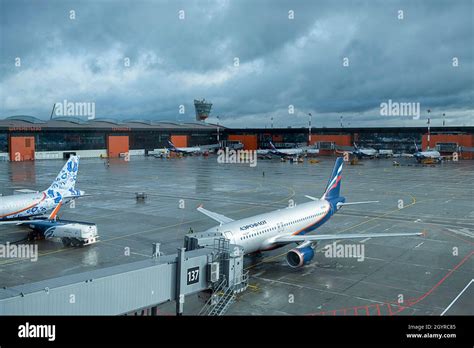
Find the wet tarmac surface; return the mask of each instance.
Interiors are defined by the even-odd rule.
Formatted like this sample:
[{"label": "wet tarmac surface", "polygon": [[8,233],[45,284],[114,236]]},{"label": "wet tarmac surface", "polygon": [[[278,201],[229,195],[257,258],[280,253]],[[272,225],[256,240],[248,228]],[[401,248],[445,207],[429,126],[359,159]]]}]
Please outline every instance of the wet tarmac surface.
[{"label": "wet tarmac surface", "polygon": [[[362,161],[360,165],[344,166],[341,193],[349,201],[377,200],[381,203],[345,207],[315,233],[427,232],[425,237],[384,238],[340,242],[364,245],[364,259],[326,257],[323,248],[327,243],[321,243],[311,263],[299,269],[289,268],[284,255],[290,246],[246,258],[246,267],[250,273],[250,288],[240,295],[227,314],[234,315],[401,315],[440,314],[452,303],[445,315],[474,314],[473,285],[467,286],[473,277],[474,209],[474,161],[447,162],[433,167],[409,166],[393,167],[391,159]],[[64,206],[60,218],[97,223],[101,241],[97,244],[82,248],[66,248],[59,242],[49,240],[37,241],[40,255],[37,262],[15,259],[0,259],[0,286],[6,287],[139,260],[150,257],[153,242],[161,242],[161,252],[170,254],[183,245],[183,236],[191,229],[196,232],[215,226],[214,221],[195,210],[201,203],[207,209],[238,219],[284,207],[292,200],[297,204],[308,200],[304,195],[321,196],[334,164],[334,157],[320,157],[321,163],[289,164],[274,160],[260,160],[255,168],[242,164],[218,164],[215,156],[178,158],[168,160],[136,156],[129,161],[111,160],[109,168],[99,159],[81,159],[76,187],[93,195],[75,201],[75,207]],[[61,160],[44,160],[20,163],[0,162],[0,193],[6,195],[19,188],[42,190],[48,187],[63,165]],[[25,237],[27,228],[11,226],[0,226],[0,243],[17,241]],[[185,314],[196,314],[203,304],[196,297],[190,296],[186,299]],[[173,314],[174,303],[160,305],[160,314]],[[147,200],[137,203],[136,192],[146,192]],[[453,303],[455,299],[467,285],[465,292]]]}]

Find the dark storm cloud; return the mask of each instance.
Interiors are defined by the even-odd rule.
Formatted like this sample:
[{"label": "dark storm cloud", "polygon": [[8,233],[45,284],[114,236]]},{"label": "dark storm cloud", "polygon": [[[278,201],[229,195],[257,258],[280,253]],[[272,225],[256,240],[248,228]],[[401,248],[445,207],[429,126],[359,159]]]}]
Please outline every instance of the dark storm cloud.
[{"label": "dark storm cloud", "polygon": [[[230,126],[266,126],[273,116],[275,126],[306,126],[308,112],[313,113],[313,124],[329,126],[339,124],[340,114],[350,125],[413,125],[426,123],[426,109],[432,109],[432,118],[440,118],[445,111],[449,124],[473,124],[473,26],[471,1],[220,1],[21,1],[1,0],[0,98],[1,116],[27,113],[42,118],[48,117],[53,103],[64,101],[95,101],[97,117],[160,119],[189,121],[193,119],[192,99],[205,97],[214,103],[213,115],[220,115],[223,123]],[[420,102],[423,119],[416,121],[409,117],[379,116],[380,103],[390,99],[401,102]],[[178,115],[178,106],[186,105],[186,114]],[[453,57],[459,58],[459,67],[452,67]],[[295,114],[288,114],[288,105],[294,105]],[[185,20],[178,19],[179,10],[184,10]],[[21,58],[21,67],[15,67],[15,57]],[[294,11],[294,20],[287,19],[289,10]],[[342,66],[344,57],[349,58],[349,67]],[[124,58],[130,58],[130,67],[124,67]],[[404,20],[397,19],[399,9],[403,11]],[[75,20],[68,18],[71,10],[75,11]],[[239,67],[234,66],[235,58],[239,59]]]}]

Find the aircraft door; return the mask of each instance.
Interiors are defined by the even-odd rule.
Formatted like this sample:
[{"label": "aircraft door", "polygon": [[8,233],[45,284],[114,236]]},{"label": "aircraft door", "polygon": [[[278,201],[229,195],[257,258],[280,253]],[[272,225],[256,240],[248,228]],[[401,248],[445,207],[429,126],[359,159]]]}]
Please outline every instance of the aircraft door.
[{"label": "aircraft door", "polygon": [[223,232],[223,236],[227,239],[232,243],[233,241],[233,235],[231,231],[225,231],[227,232]]},{"label": "aircraft door", "polygon": [[283,224],[282,222],[278,222],[277,225],[277,231],[278,233],[282,233],[283,231]]}]

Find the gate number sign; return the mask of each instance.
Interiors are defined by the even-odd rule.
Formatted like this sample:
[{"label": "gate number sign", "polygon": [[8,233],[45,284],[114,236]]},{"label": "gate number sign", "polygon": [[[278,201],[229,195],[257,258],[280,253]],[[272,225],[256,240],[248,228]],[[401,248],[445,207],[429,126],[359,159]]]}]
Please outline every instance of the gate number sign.
[{"label": "gate number sign", "polygon": [[187,270],[187,285],[189,285],[194,284],[199,282],[199,265],[198,267],[194,267]]}]

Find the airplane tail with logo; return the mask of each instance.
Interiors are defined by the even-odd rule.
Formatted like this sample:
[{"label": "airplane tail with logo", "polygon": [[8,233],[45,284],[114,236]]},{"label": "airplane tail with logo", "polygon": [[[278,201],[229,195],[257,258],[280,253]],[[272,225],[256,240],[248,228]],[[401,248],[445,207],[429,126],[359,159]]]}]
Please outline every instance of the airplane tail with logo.
[{"label": "airplane tail with logo", "polygon": [[79,156],[71,156],[48,189],[49,190],[68,191],[73,190],[74,192],[76,182],[79,164]]},{"label": "airplane tail with logo", "polygon": [[415,140],[414,139],[415,152],[419,152],[419,148],[418,148]]},{"label": "airplane tail with logo", "polygon": [[168,139],[169,148],[175,150],[176,148],[174,144],[170,141]]},{"label": "airplane tail with logo", "polygon": [[340,197],[340,191],[342,175],[343,159],[342,157],[337,157],[334,167],[327,186],[325,191],[321,199],[332,200]]}]

